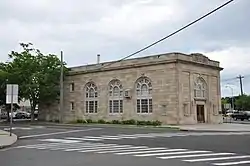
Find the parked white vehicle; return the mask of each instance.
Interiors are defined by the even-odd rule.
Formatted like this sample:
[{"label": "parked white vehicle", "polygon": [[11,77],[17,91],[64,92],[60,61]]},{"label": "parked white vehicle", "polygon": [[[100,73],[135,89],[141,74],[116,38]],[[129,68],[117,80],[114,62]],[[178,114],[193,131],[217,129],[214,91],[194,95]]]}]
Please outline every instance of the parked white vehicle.
[{"label": "parked white vehicle", "polygon": [[[12,118],[16,118],[16,113],[18,112],[13,112],[13,114]],[[10,118],[11,117],[11,113],[9,113]]]},{"label": "parked white vehicle", "polygon": [[[12,118],[14,119],[18,118],[19,119],[21,117],[30,118],[31,114],[29,112],[21,111],[17,111],[13,112],[13,114]],[[10,118],[11,117],[11,113],[9,113]],[[22,116],[19,115],[22,114]],[[17,115],[18,115],[18,116],[17,117]]]},{"label": "parked white vehicle", "polygon": [[236,110],[227,110],[226,112],[226,116],[230,117],[231,116],[236,112],[238,111]]}]

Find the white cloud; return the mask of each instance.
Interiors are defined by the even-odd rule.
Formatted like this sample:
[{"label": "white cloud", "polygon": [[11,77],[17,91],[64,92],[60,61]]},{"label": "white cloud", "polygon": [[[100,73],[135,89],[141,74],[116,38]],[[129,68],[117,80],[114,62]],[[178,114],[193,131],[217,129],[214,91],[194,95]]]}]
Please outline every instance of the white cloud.
[{"label": "white cloud", "polygon": [[132,1],[111,12],[103,17],[97,22],[90,26],[89,28],[101,34],[108,35],[114,37],[128,38],[135,39],[134,35],[137,35],[136,37],[138,40],[138,35],[142,34],[145,35],[150,28],[160,23],[169,21],[173,23],[173,16],[176,22],[181,16],[181,12],[176,13],[176,9],[182,11],[182,7],[179,6],[175,3],[170,4],[165,1],[165,3],[162,1],[155,1],[149,0],[145,1],[141,0],[139,1]]},{"label": "white cloud", "polygon": [[[0,60],[6,60],[8,52],[18,48],[18,42],[31,42],[38,48],[44,52],[59,53],[62,49],[65,53],[65,59],[70,66],[96,62],[96,54],[101,54],[101,60],[103,61],[119,59],[167,35],[186,24],[211,10],[225,2],[225,0],[157,0],[76,0],[72,1],[64,0],[56,0],[52,1],[48,0],[25,0],[19,1],[1,0],[0,3]],[[249,9],[250,1],[239,0],[234,2],[212,15],[193,26],[136,56],[175,51],[187,53],[195,52],[199,52],[203,53],[212,59],[220,61],[223,68],[222,79],[232,78],[239,74],[247,75],[249,70],[250,58],[250,32],[249,34],[250,25],[249,21],[250,13]],[[250,94],[250,77],[244,79],[244,90]],[[238,84],[237,79],[227,83],[235,85],[237,90]],[[227,92],[223,90],[223,94],[231,94]]]},{"label": "white cloud", "polygon": [[205,52],[204,54],[209,57],[209,58],[220,62],[222,68],[223,66],[224,70],[223,72],[227,73],[236,74],[242,74],[246,73],[246,71],[250,70],[250,48],[248,47],[235,47],[231,46],[233,47],[226,48],[222,50],[215,51],[209,52]]},{"label": "white cloud", "polygon": [[250,93],[250,83],[249,79],[250,75],[249,76],[250,66],[250,48],[248,47],[238,47],[230,46],[232,47],[225,48],[221,50],[217,50],[210,52],[202,52],[208,57],[213,60],[219,61],[222,68],[223,67],[224,68],[221,74],[222,78],[221,85],[222,96],[231,96],[232,94],[232,89],[234,95],[238,95],[242,92],[240,92],[240,88],[239,79],[236,78],[240,75],[246,76],[246,79],[243,79],[244,92]]}]

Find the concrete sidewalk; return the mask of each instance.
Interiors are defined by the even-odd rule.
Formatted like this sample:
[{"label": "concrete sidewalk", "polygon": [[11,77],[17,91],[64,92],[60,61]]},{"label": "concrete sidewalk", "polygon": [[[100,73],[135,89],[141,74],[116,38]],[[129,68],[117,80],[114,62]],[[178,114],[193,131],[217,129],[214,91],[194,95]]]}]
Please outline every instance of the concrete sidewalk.
[{"label": "concrete sidewalk", "polygon": [[0,131],[0,149],[10,146],[13,144],[17,141],[17,137],[16,135],[12,133],[12,136],[10,136],[9,132],[8,132],[1,130]]},{"label": "concrete sidewalk", "polygon": [[229,132],[250,132],[250,124],[242,124],[228,123],[224,123],[222,124],[204,124],[186,125],[181,125],[179,126],[180,130],[185,131],[212,131]]}]

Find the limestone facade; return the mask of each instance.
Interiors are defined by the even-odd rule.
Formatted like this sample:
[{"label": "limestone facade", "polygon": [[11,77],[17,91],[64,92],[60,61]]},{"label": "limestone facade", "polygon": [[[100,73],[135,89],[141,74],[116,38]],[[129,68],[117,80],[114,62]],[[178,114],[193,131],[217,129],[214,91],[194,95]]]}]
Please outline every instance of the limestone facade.
[{"label": "limestone facade", "polygon": [[[211,60],[201,54],[192,54],[188,55],[180,53],[169,53],[164,54],[126,60],[114,63],[110,62],[70,68],[70,72],[66,77],[64,83],[64,121],[70,121],[80,119],[90,119],[97,120],[101,119],[108,120],[125,120],[129,119],[142,120],[157,120],[161,121],[165,124],[185,124],[208,123],[219,123],[223,120],[220,114],[221,108],[220,73],[222,69],[219,65],[219,62]],[[41,117],[47,120],[58,118],[58,114],[59,104],[55,102],[54,106],[47,107],[41,106]]]}]

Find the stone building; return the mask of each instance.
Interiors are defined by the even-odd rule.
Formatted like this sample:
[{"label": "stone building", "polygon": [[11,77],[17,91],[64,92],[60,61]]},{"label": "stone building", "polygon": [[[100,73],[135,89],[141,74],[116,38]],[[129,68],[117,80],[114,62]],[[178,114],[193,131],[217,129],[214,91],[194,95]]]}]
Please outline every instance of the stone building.
[{"label": "stone building", "polygon": [[[70,73],[66,76],[64,84],[64,121],[70,121],[80,119],[90,119],[97,120],[102,119],[107,120],[125,120],[129,119],[142,120],[158,120],[166,124],[185,124],[208,123],[219,123],[223,120],[220,114],[221,108],[220,73],[221,69],[219,62],[211,60],[201,54],[192,54],[188,55],[180,53],[168,53],[164,54],[151,56],[126,60],[114,63],[113,62],[99,63],[101,57],[98,56],[97,64],[75,67],[70,68]],[[59,105],[44,109],[41,116],[45,119],[48,120],[58,117],[58,111]]]}]

